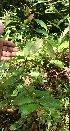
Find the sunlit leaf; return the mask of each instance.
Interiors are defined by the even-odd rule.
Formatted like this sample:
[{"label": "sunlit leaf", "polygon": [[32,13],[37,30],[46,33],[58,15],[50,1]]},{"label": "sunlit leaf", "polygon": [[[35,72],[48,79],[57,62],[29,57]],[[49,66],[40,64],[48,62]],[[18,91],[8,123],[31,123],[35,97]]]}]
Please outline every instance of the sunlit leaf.
[{"label": "sunlit leaf", "polygon": [[61,52],[63,51],[63,49],[69,48],[69,42],[68,41],[65,41],[58,47],[58,51]]},{"label": "sunlit leaf", "polygon": [[49,56],[54,59],[55,58],[55,54],[53,49],[52,42],[51,44],[49,40],[47,41],[45,41],[45,42],[47,49],[46,51]]},{"label": "sunlit leaf", "polygon": [[37,39],[31,47],[30,52],[31,55],[37,53],[35,52],[39,52],[37,51],[42,47],[43,41],[42,39]]},{"label": "sunlit leaf", "polygon": [[4,23],[5,27],[9,25],[11,22],[10,16],[10,12],[6,12],[5,21]]},{"label": "sunlit leaf", "polygon": [[39,72],[34,72],[36,71],[32,72],[31,70],[30,76],[37,78],[40,74]]},{"label": "sunlit leaf", "polygon": [[38,19],[34,19],[39,25],[40,23],[40,26],[47,30],[47,26],[46,25],[43,21]]},{"label": "sunlit leaf", "polygon": [[14,90],[12,95],[10,96],[17,96],[18,93],[23,90],[23,87],[20,83],[15,90]]},{"label": "sunlit leaf", "polygon": [[69,26],[66,28],[65,29],[61,34],[60,38],[58,40],[59,43],[61,43],[66,34],[69,32]]},{"label": "sunlit leaf", "polygon": [[30,55],[30,51],[31,47],[34,43],[32,40],[32,42],[30,41],[26,43],[26,47],[24,49],[24,57],[26,57]]},{"label": "sunlit leaf", "polygon": [[61,68],[65,67],[64,66],[64,63],[62,61],[58,60],[51,60],[50,63],[55,65]]}]

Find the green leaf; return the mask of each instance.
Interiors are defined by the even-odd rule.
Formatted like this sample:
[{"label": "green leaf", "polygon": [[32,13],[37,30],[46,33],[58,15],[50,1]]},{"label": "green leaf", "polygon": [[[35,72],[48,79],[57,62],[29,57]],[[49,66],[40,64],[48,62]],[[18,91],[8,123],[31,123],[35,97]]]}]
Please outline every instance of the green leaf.
[{"label": "green leaf", "polygon": [[30,52],[31,55],[36,54],[34,53],[38,52],[38,50],[42,47],[43,41],[42,39],[37,39],[31,47]]},{"label": "green leaf", "polygon": [[[24,60],[25,57],[23,56],[18,55],[20,56],[16,56],[17,60],[22,60],[20,59]],[[21,53],[21,52],[20,51],[20,53]]]},{"label": "green leaf", "polygon": [[39,24],[40,24],[40,26],[44,28],[44,30],[45,28],[47,32],[47,27],[45,23],[41,20],[37,19],[33,19]]},{"label": "green leaf", "polygon": [[55,59],[55,54],[53,48],[53,47],[50,42],[49,40],[46,40],[44,41],[47,49],[46,51],[51,58]]},{"label": "green leaf", "polygon": [[9,63],[1,62],[0,63],[0,71],[5,70],[9,68]]},{"label": "green leaf", "polygon": [[58,48],[58,51],[61,52],[65,49],[69,48],[69,42],[68,41],[64,41]]},{"label": "green leaf", "polygon": [[45,107],[58,108],[59,106],[59,102],[60,104],[59,100],[55,99],[56,98],[51,97],[48,91],[45,91],[35,90],[34,93],[36,100],[39,104]]},{"label": "green leaf", "polygon": [[17,105],[17,103],[21,103],[19,102],[24,99],[26,97],[28,97],[28,93],[26,89],[24,89],[23,92],[19,93],[14,100],[13,103]]},{"label": "green leaf", "polygon": [[35,97],[38,98],[47,97],[45,96],[50,97],[50,95],[48,91],[35,90],[34,93]]},{"label": "green leaf", "polygon": [[65,29],[61,34],[60,38],[58,40],[59,43],[61,43],[63,39],[68,32],[69,30],[69,26],[66,28]]},{"label": "green leaf", "polygon": [[4,84],[3,82],[3,86],[7,86],[5,87],[9,86],[13,86],[16,82],[16,78],[18,77],[12,76],[6,80]]},{"label": "green leaf", "polygon": [[45,13],[52,13],[53,11],[53,14],[56,10],[54,6],[53,5],[49,7],[51,8],[45,10]]},{"label": "green leaf", "polygon": [[56,66],[57,66],[61,68],[65,67],[64,66],[64,63],[62,61],[58,60],[51,60],[50,63],[55,65]]},{"label": "green leaf", "polygon": [[42,29],[36,29],[35,31],[44,35],[47,36],[48,34],[44,29],[40,30]]},{"label": "green leaf", "polygon": [[15,129],[16,131],[17,126],[16,128],[16,124],[14,124],[10,126],[10,130],[14,131]]},{"label": "green leaf", "polygon": [[36,71],[32,72],[31,70],[30,76],[37,78],[40,74],[39,72],[34,72]]},{"label": "green leaf", "polygon": [[34,41],[30,41],[26,43],[26,47],[24,49],[24,57],[26,57],[30,55],[30,51],[31,47],[34,43]]},{"label": "green leaf", "polygon": [[29,114],[38,108],[38,104],[30,104],[26,105],[22,105],[19,109],[19,113],[21,113],[21,116],[24,116]]},{"label": "green leaf", "polygon": [[47,97],[47,95],[45,99],[44,97],[42,98],[41,98],[37,101],[41,102],[39,103],[45,107],[54,108],[60,108],[59,100],[56,99],[52,97]]},{"label": "green leaf", "polygon": [[20,75],[23,71],[23,68],[21,67],[17,70],[19,71],[15,70],[16,71],[12,73],[16,73],[14,75],[8,78],[5,82],[4,84],[3,82],[3,86],[7,86],[5,87],[9,86],[13,86],[16,82],[16,81]]},{"label": "green leaf", "polygon": [[28,104],[34,101],[34,99],[29,97],[24,98],[24,95],[22,98],[15,100],[14,99],[14,104],[15,104],[19,105]]},{"label": "green leaf", "polygon": [[58,41],[54,39],[52,38],[54,37],[49,36],[48,41],[52,46],[54,49],[54,47],[58,48]]},{"label": "green leaf", "polygon": [[12,92],[14,93],[10,96],[17,96],[18,92],[18,90],[16,89]]},{"label": "green leaf", "polygon": [[18,93],[23,90],[24,87],[23,86],[19,84],[15,90],[14,90],[12,95],[10,96],[17,96]]},{"label": "green leaf", "polygon": [[35,41],[30,41],[26,43],[26,47],[24,49],[24,57],[28,57],[27,56],[35,54],[37,51],[38,53],[38,50],[42,47],[43,41],[42,39],[38,39]]}]

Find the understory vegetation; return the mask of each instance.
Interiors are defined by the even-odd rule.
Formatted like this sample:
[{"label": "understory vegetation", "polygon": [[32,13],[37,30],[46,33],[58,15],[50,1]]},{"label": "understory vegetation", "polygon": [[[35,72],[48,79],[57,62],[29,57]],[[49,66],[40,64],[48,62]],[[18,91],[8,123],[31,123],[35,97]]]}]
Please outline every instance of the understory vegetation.
[{"label": "understory vegetation", "polygon": [[0,130],[3,131],[69,131],[69,109],[70,111],[69,102],[69,41],[69,13],[68,15],[69,9],[69,0],[0,0],[0,19],[4,24],[5,29],[4,33],[0,37],[6,40],[9,40],[16,44],[18,51],[15,58],[8,62],[0,62]]}]

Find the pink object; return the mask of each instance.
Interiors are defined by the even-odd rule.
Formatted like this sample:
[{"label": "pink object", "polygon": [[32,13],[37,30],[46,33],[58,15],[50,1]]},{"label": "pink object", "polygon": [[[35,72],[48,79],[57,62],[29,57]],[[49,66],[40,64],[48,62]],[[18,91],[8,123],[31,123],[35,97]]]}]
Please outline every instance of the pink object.
[{"label": "pink object", "polygon": [[2,22],[0,22],[0,36],[4,31],[4,26]]}]

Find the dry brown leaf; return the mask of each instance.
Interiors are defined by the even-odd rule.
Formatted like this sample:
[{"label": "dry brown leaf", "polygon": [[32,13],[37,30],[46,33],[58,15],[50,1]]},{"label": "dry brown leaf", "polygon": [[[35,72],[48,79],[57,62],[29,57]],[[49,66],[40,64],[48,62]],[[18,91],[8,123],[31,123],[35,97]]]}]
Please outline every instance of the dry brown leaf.
[{"label": "dry brown leaf", "polygon": [[34,17],[34,13],[30,15],[27,20],[28,20],[28,23],[30,23]]}]

